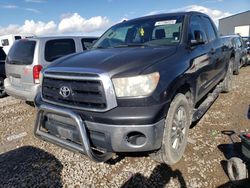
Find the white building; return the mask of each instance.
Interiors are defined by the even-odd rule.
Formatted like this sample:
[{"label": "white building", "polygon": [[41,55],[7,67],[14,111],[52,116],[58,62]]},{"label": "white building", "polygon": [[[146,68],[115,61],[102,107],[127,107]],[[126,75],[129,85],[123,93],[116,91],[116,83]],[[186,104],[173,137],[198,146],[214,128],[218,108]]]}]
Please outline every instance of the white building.
[{"label": "white building", "polygon": [[227,17],[223,18],[219,20],[219,33],[222,35],[227,35],[238,34],[242,36],[243,37],[250,37],[250,10],[237,14]]}]

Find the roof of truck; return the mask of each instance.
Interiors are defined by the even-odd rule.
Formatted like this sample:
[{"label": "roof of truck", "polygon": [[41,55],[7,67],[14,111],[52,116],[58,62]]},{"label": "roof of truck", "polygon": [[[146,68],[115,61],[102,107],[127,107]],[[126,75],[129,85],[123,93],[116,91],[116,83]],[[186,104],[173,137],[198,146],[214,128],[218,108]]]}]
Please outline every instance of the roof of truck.
[{"label": "roof of truck", "polygon": [[193,11],[186,11],[188,12],[183,11],[181,12],[173,12],[165,13],[150,15],[137,18],[129,20],[127,21],[133,21],[146,19],[155,18],[159,18],[169,16],[174,16],[189,15],[198,14],[207,16],[209,16],[201,12]]}]

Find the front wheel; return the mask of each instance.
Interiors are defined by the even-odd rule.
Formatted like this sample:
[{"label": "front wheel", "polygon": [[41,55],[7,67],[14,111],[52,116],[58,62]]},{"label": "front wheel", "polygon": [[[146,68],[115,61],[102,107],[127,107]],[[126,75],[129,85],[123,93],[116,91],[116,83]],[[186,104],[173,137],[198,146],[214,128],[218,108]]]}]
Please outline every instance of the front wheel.
[{"label": "front wheel", "polygon": [[163,163],[170,165],[177,163],[180,160],[184,153],[187,143],[188,132],[191,121],[190,105],[185,95],[178,93],[174,98],[170,105],[167,116],[165,121],[165,125],[163,138],[162,145],[161,149],[157,151],[154,153],[150,154],[151,157],[158,162]]},{"label": "front wheel", "polygon": [[232,87],[233,70],[233,66],[234,58],[231,58],[229,62],[229,63],[226,75],[222,83],[222,92],[223,92],[227,93],[231,91],[233,86]]},{"label": "front wheel", "polygon": [[236,67],[234,71],[234,75],[239,75],[241,64],[241,60],[240,62],[236,62]]}]

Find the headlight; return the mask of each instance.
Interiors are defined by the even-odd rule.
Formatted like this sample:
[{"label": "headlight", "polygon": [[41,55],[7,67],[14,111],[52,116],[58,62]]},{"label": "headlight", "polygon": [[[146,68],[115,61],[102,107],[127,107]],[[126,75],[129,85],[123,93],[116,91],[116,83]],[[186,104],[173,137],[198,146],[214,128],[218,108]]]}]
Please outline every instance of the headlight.
[{"label": "headlight", "polygon": [[158,72],[154,72],[154,73],[132,77],[116,78],[112,79],[115,88],[116,96],[119,97],[130,97],[147,96],[151,94],[156,88],[159,81],[160,75]]}]

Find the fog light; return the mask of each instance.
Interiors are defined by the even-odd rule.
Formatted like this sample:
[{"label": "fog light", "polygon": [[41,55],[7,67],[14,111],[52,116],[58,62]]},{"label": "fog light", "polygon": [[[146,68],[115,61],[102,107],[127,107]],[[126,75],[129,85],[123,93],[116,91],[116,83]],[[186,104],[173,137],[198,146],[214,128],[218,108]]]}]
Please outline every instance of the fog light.
[{"label": "fog light", "polygon": [[131,133],[127,134],[126,139],[127,142],[132,145],[136,146],[140,146],[144,144],[145,144],[146,140],[146,136],[142,133],[138,132],[129,132]]}]

